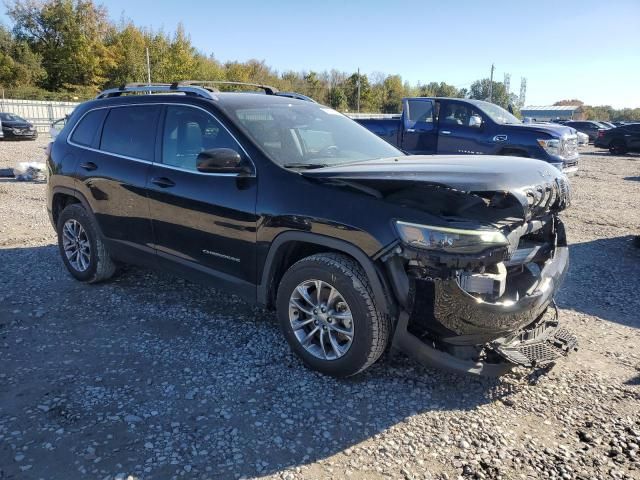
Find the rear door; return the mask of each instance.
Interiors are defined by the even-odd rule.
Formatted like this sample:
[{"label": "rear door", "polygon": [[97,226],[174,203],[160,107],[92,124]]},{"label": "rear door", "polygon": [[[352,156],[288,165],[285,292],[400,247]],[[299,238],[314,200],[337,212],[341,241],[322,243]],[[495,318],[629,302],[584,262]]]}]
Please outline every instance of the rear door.
[{"label": "rear door", "polygon": [[407,98],[403,100],[402,133],[400,148],[411,154],[436,154],[437,142],[436,115],[434,101],[426,98]]},{"label": "rear door", "polygon": [[196,167],[196,159],[200,151],[217,148],[232,148],[250,162],[247,154],[224,126],[211,112],[191,105],[172,104],[165,107],[163,123],[158,144],[158,161],[152,165],[149,177],[148,190],[155,245],[159,261],[182,274],[233,289],[240,294],[255,295],[255,284],[256,208],[257,183],[255,175],[200,173]]},{"label": "rear door", "polygon": [[156,130],[161,108],[157,105],[125,105],[93,110],[84,115],[70,134],[69,143],[77,147],[78,160],[77,169],[78,188],[90,204],[103,234],[109,242],[116,257],[137,263],[139,251],[153,255],[151,226],[148,201],[145,191],[147,177],[154,155]]},{"label": "rear door", "polygon": [[438,154],[479,154],[490,153],[488,148],[493,148],[489,141],[487,131],[489,127],[487,120],[481,112],[471,105],[463,102],[445,101],[441,102],[439,114],[438,149]]}]

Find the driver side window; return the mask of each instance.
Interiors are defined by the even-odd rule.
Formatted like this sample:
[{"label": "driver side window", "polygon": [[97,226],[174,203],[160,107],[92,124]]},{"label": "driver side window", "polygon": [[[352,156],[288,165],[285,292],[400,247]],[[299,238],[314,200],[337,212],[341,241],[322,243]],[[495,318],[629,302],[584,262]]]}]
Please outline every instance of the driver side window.
[{"label": "driver side window", "polygon": [[201,151],[218,148],[228,148],[241,151],[236,142],[222,125],[210,114],[202,110],[187,106],[167,106],[163,135],[162,148],[162,163],[171,166],[197,171],[196,160]]},{"label": "driver side window", "polygon": [[442,108],[440,116],[440,125],[449,128],[480,128],[483,124],[483,120],[479,111],[469,105],[454,103],[447,103]]}]

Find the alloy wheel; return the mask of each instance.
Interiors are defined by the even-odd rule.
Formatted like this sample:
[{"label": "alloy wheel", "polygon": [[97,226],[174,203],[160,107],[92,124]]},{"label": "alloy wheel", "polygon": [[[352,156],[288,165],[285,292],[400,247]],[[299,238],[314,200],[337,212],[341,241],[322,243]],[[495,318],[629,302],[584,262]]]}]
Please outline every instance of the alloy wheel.
[{"label": "alloy wheel", "polygon": [[70,265],[79,272],[85,272],[89,266],[91,257],[91,248],[89,239],[85,230],[77,220],[73,219],[69,219],[64,223],[62,231],[63,236],[62,243],[64,252]]},{"label": "alloy wheel", "polygon": [[354,335],[354,325],[351,311],[343,296],[335,287],[328,283],[320,280],[308,280],[299,284],[292,292],[289,302],[289,321],[294,334],[299,343],[312,355],[323,360],[335,360],[345,355],[351,347]]}]

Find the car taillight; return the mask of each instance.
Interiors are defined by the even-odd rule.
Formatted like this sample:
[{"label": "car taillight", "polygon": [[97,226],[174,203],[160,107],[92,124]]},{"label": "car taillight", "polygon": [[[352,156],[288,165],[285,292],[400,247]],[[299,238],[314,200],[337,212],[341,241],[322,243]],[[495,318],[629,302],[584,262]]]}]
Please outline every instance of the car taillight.
[{"label": "car taillight", "polygon": [[598,138],[604,137],[605,134],[605,130],[599,130],[598,133]]}]

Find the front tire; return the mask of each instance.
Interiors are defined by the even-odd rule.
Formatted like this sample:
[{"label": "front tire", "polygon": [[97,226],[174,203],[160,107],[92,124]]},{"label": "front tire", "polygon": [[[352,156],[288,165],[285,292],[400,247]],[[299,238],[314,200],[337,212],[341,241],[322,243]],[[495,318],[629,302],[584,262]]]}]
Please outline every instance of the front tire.
[{"label": "front tire", "polygon": [[57,221],[58,244],[60,253],[64,264],[73,277],[82,282],[89,283],[96,283],[109,279],[114,275],[116,268],[99,233],[95,220],[80,204],[73,204],[66,207],[61,213]]},{"label": "front tire", "polygon": [[284,275],[279,285],[276,304],[280,327],[292,350],[311,368],[325,374],[337,377],[347,377],[361,372],[377,361],[386,348],[390,333],[390,325],[388,315],[378,309],[366,274],[356,261],[345,255],[334,253],[323,253],[304,258],[291,266]]}]

